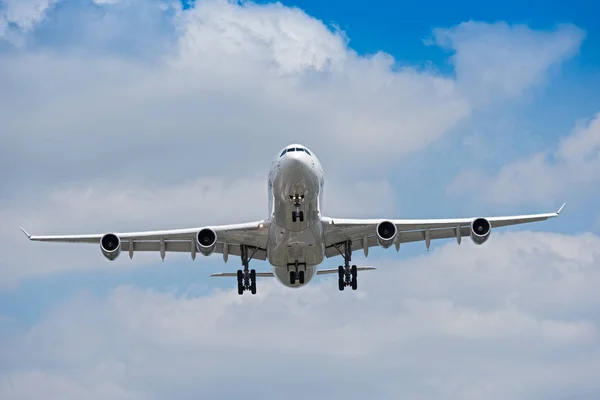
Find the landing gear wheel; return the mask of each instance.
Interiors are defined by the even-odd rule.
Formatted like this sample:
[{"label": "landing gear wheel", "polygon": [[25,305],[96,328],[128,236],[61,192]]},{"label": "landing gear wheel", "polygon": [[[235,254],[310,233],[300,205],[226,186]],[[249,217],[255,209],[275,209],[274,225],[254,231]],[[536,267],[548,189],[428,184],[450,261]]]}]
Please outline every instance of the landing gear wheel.
[{"label": "landing gear wheel", "polygon": [[296,280],[296,275],[295,271],[290,271],[290,284],[293,285],[295,284]]},{"label": "landing gear wheel", "polygon": [[253,295],[256,294],[256,272],[253,268],[251,271],[250,269],[250,288],[251,292]]},{"label": "landing gear wheel", "polygon": [[352,265],[351,270],[351,286],[353,290],[357,290],[357,267],[356,265]]},{"label": "landing gear wheel", "polygon": [[296,212],[294,210],[292,213],[292,221],[295,222],[296,222],[297,218]]},{"label": "landing gear wheel", "polygon": [[241,295],[242,295],[244,290],[243,279],[243,272],[242,270],[238,270],[237,273],[237,280],[238,294]]},{"label": "landing gear wheel", "polygon": [[299,215],[298,216],[300,220],[300,222],[303,222],[304,220],[304,216],[303,211],[299,211]]},{"label": "landing gear wheel", "polygon": [[344,291],[345,286],[345,282],[344,282],[343,278],[339,278],[338,281],[339,292],[340,291]]},{"label": "landing gear wheel", "polygon": [[305,282],[305,272],[303,271],[299,271],[298,274],[298,280],[300,284],[304,284]]}]

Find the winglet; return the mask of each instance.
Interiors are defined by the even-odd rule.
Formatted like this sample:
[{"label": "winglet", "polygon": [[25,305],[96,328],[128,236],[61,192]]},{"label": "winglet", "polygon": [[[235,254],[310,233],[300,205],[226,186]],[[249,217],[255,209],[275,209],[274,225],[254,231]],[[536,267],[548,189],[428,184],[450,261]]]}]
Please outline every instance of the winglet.
[{"label": "winglet", "polygon": [[556,213],[558,215],[559,215],[561,211],[562,211],[566,204],[566,201],[558,210]]},{"label": "winglet", "polygon": [[24,234],[29,238],[27,239],[31,239],[31,235],[29,234],[28,233],[23,227],[20,228]]}]

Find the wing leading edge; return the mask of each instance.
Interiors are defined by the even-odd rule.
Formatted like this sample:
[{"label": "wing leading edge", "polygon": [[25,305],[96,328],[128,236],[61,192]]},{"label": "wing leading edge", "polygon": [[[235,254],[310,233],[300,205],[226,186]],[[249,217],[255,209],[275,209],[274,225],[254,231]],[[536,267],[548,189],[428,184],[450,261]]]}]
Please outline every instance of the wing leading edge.
[{"label": "wing leading edge", "polygon": [[[343,245],[350,240],[352,251],[363,249],[366,256],[370,247],[378,246],[376,231],[378,224],[385,221],[391,222],[397,228],[397,234],[394,241],[397,251],[401,243],[425,241],[428,249],[431,240],[451,238],[456,238],[460,245],[461,237],[468,237],[471,233],[471,224],[479,217],[443,219],[351,219],[323,218],[326,245],[326,257],[332,257],[343,254]],[[484,217],[491,225],[490,229],[501,227],[542,221],[559,216],[566,203],[564,203],[556,212],[539,214],[491,217]]]},{"label": "wing leading edge", "polygon": [[[166,252],[189,252],[194,260],[197,253],[196,234],[203,229],[211,229],[216,233],[217,241],[214,252],[222,254],[226,262],[228,255],[241,256],[241,246],[247,246],[253,259],[265,260],[268,235],[268,221],[260,221],[238,224],[192,228],[169,230],[149,231],[114,233],[119,239],[121,243],[120,250],[129,253],[130,259],[136,251],[151,251],[160,252],[163,259]],[[20,228],[30,241],[69,243],[82,243],[99,244],[105,234],[61,235],[52,235],[42,236],[30,235],[25,229]]]}]

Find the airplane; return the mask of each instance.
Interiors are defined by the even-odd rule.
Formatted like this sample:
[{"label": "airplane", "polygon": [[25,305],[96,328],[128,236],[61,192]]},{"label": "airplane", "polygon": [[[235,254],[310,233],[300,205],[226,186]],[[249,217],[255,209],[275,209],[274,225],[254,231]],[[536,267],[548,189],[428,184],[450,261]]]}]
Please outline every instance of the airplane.
[{"label": "airplane", "polygon": [[[357,272],[376,269],[351,265],[352,252],[363,250],[366,257],[371,247],[389,248],[393,245],[398,252],[402,243],[424,241],[428,251],[432,240],[454,238],[460,246],[462,237],[469,237],[478,246],[487,241],[493,228],[546,220],[558,216],[566,203],[553,213],[510,216],[439,219],[346,219],[324,216],[321,209],[325,184],[323,168],[318,158],[310,149],[300,144],[290,144],[277,153],[271,164],[268,174],[268,215],[266,219],[244,223],[170,230],[55,236],[32,236],[22,228],[23,233],[33,241],[99,244],[102,254],[113,262],[124,250],[131,259],[136,251],[158,251],[163,262],[167,252],[189,252],[193,261],[198,253],[207,256],[221,254],[226,264],[229,255],[240,256],[242,267],[237,272],[211,274],[220,277],[237,277],[238,294],[242,295],[246,290],[256,295],[256,277],[274,277],[286,287],[297,288],[305,286],[317,275],[338,273],[338,290],[343,291],[347,286],[357,291]],[[318,269],[323,260],[340,255],[345,262],[336,269]],[[268,260],[272,272],[258,272],[248,267],[251,260]]]}]

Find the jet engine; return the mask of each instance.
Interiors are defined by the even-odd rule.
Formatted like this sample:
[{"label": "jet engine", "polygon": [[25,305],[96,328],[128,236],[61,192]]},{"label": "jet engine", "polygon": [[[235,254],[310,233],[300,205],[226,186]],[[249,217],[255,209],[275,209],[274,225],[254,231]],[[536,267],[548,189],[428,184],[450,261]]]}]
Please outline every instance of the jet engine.
[{"label": "jet engine", "polygon": [[393,244],[398,232],[396,225],[389,221],[381,221],[376,227],[376,236],[378,245],[384,248],[388,248]]},{"label": "jet engine", "polygon": [[204,255],[208,256],[212,254],[216,248],[217,240],[217,236],[215,231],[209,228],[204,228],[199,231],[196,236],[196,242],[198,251]]},{"label": "jet engine", "polygon": [[477,218],[472,221],[470,228],[470,236],[473,242],[478,245],[485,243],[488,239],[491,232],[491,224],[487,219],[483,218]]},{"label": "jet engine", "polygon": [[120,255],[121,251],[121,242],[118,236],[112,233],[108,233],[101,237],[100,244],[101,250],[104,256],[108,259],[112,261],[116,259]]}]

